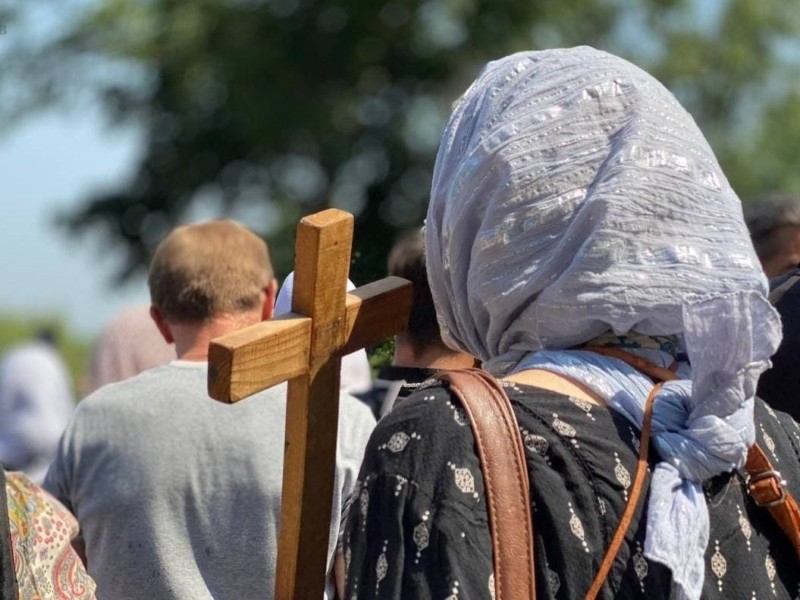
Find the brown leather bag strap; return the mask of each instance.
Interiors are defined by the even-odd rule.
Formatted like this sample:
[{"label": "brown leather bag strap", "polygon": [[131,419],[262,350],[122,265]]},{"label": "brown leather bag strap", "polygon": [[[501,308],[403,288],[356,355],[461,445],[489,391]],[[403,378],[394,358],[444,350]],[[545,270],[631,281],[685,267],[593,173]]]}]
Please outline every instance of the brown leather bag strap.
[{"label": "brown leather bag strap", "polygon": [[800,561],[800,510],[793,496],[786,488],[786,482],[782,479],[780,474],[772,465],[764,452],[757,443],[749,448],[745,467],[748,474],[747,481],[748,492],[759,506],[767,509],[778,524],[789,538]]},{"label": "brown leather bag strap", "polygon": [[660,381],[651,390],[646,401],[642,427],[640,434],[640,448],[637,469],[625,509],[596,576],[586,596],[586,600],[594,600],[601,591],[627,533],[639,502],[648,466],[649,445],[654,401],[664,381],[674,380],[678,378],[673,369],[661,367],[644,358],[615,347],[586,345],[583,349],[622,360],[634,368],[655,380]]},{"label": "brown leather bag strap", "polygon": [[586,600],[594,600],[602,589],[628,531],[639,502],[648,466],[649,443],[653,409],[655,398],[664,382],[655,385],[647,398],[640,437],[640,447],[636,473],[629,494],[625,509],[607,550],[603,561],[589,590],[585,596]]},{"label": "brown leather bag strap", "polygon": [[[794,497],[786,488],[786,483],[772,465],[764,452],[757,443],[749,448],[745,468],[748,474],[747,481],[748,492],[758,506],[766,508],[790,540],[800,560],[800,509]],[[620,359],[653,378],[665,380],[677,379],[675,375],[643,358],[631,354],[619,348],[592,346],[586,346],[585,349]]]},{"label": "brown leather bag strap", "polygon": [[[533,543],[533,525],[530,512],[529,483],[524,450],[512,406],[501,386],[492,376],[477,368],[439,373],[438,378],[449,383],[452,391],[460,399],[472,425],[486,489],[487,507],[493,546],[496,599],[535,599],[535,585]],[[647,399],[640,441],[640,452],[636,472],[625,509],[597,574],[586,596],[587,600],[595,598],[602,589],[628,531],[640,499],[648,465],[650,430],[654,400],[662,384],[657,384]]]},{"label": "brown leather bag strap", "polygon": [[670,368],[661,367],[642,357],[630,353],[620,348],[609,346],[586,345],[577,349],[591,351],[603,355],[619,359],[641,372],[655,380],[662,381],[668,381],[678,379],[676,373]]},{"label": "brown leather bag strap", "polygon": [[533,530],[528,476],[523,445],[513,409],[508,398],[497,380],[479,369],[464,369],[439,373],[437,378],[449,383],[452,391],[460,400],[470,420],[482,469],[494,558],[495,598],[499,600],[535,600],[535,588]]}]

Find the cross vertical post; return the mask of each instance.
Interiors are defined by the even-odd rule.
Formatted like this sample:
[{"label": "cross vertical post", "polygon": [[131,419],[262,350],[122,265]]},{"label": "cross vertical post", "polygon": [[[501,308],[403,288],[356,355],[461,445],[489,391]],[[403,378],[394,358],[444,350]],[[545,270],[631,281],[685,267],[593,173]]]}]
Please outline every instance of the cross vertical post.
[{"label": "cross vertical post", "polygon": [[276,600],[321,600],[324,588],[335,472],[341,356],[387,338],[405,327],[412,300],[411,282],[395,277],[389,277],[346,293],[353,233],[353,216],[343,211],[330,209],[302,219],[297,230],[292,313],[226,335],[212,341],[209,350],[209,395],[223,402],[235,402],[282,381],[288,380],[284,466],[275,596]]},{"label": "cross vertical post", "polygon": [[[342,347],[344,340],[345,299],[353,235],[353,216],[346,213],[326,212],[301,220],[297,230],[295,277],[292,302],[292,312],[310,317],[312,322],[308,373],[289,381],[280,529],[275,599],[322,598],[330,526],[336,454],[341,357],[330,357],[331,349]],[[313,471],[327,476],[308,477]]]}]

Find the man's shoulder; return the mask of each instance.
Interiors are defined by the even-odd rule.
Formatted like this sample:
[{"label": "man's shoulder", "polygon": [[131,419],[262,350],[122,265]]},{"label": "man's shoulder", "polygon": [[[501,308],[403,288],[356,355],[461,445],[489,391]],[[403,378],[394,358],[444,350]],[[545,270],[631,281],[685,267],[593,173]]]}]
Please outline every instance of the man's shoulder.
[{"label": "man's shoulder", "polygon": [[111,409],[125,410],[131,402],[138,406],[144,398],[148,398],[160,391],[168,392],[170,388],[177,387],[184,388],[188,380],[189,380],[183,370],[175,368],[173,365],[167,364],[144,371],[132,377],[120,381],[107,384],[96,390],[87,396],[77,405],[80,412],[90,412]]}]

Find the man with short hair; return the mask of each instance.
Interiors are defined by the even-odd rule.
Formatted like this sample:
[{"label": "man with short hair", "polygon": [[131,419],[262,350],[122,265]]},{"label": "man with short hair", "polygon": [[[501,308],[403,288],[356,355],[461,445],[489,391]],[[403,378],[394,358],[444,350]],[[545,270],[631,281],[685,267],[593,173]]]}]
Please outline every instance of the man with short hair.
[{"label": "man with short hair", "polygon": [[791,270],[800,263],[800,198],[779,194],[770,194],[744,204],[744,215],[755,249],[766,275],[770,278],[778,276]]},{"label": "man with short hair", "polygon": [[[153,318],[166,341],[175,343],[178,360],[104,387],[81,402],[61,442],[58,456],[48,474],[45,486],[75,513],[82,529],[88,569],[97,582],[99,598],[207,599],[273,597],[283,463],[286,384],[277,385],[232,406],[213,401],[207,394],[207,347],[213,338],[272,317],[276,288],[266,244],[257,235],[229,220],[176,228],[157,248],[148,274]],[[342,503],[353,486],[365,445],[376,420],[360,402],[343,394],[340,409],[336,481],[329,540],[336,540]]]}]

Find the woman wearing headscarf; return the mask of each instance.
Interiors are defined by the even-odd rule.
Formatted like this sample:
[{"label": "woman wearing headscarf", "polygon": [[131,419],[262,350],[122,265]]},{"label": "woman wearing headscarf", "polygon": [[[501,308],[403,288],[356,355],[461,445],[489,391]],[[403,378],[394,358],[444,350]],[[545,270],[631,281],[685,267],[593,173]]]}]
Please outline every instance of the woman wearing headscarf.
[{"label": "woman wearing headscarf", "polygon": [[[797,557],[787,537],[748,495],[742,472],[748,447],[757,441],[798,494],[800,431],[792,420],[754,399],[756,381],[780,341],[780,323],[767,298],[767,284],[749,239],[739,202],[694,121],[662,85],[629,62],[586,47],[516,54],[489,64],[457,104],[443,134],[435,168],[426,226],[427,270],[445,342],[482,360],[484,368],[499,378],[511,402],[524,448],[530,488],[537,598],[583,598],[592,583],[632,491],[645,403],[655,380],[634,366],[639,361],[672,373],[655,397],[651,427],[653,449],[640,503],[599,596],[605,598],[786,598],[798,595]],[[383,419],[371,437],[343,535],[347,598],[468,599],[495,598],[495,576],[483,478],[472,429],[458,398],[444,385],[433,381]]]}]

